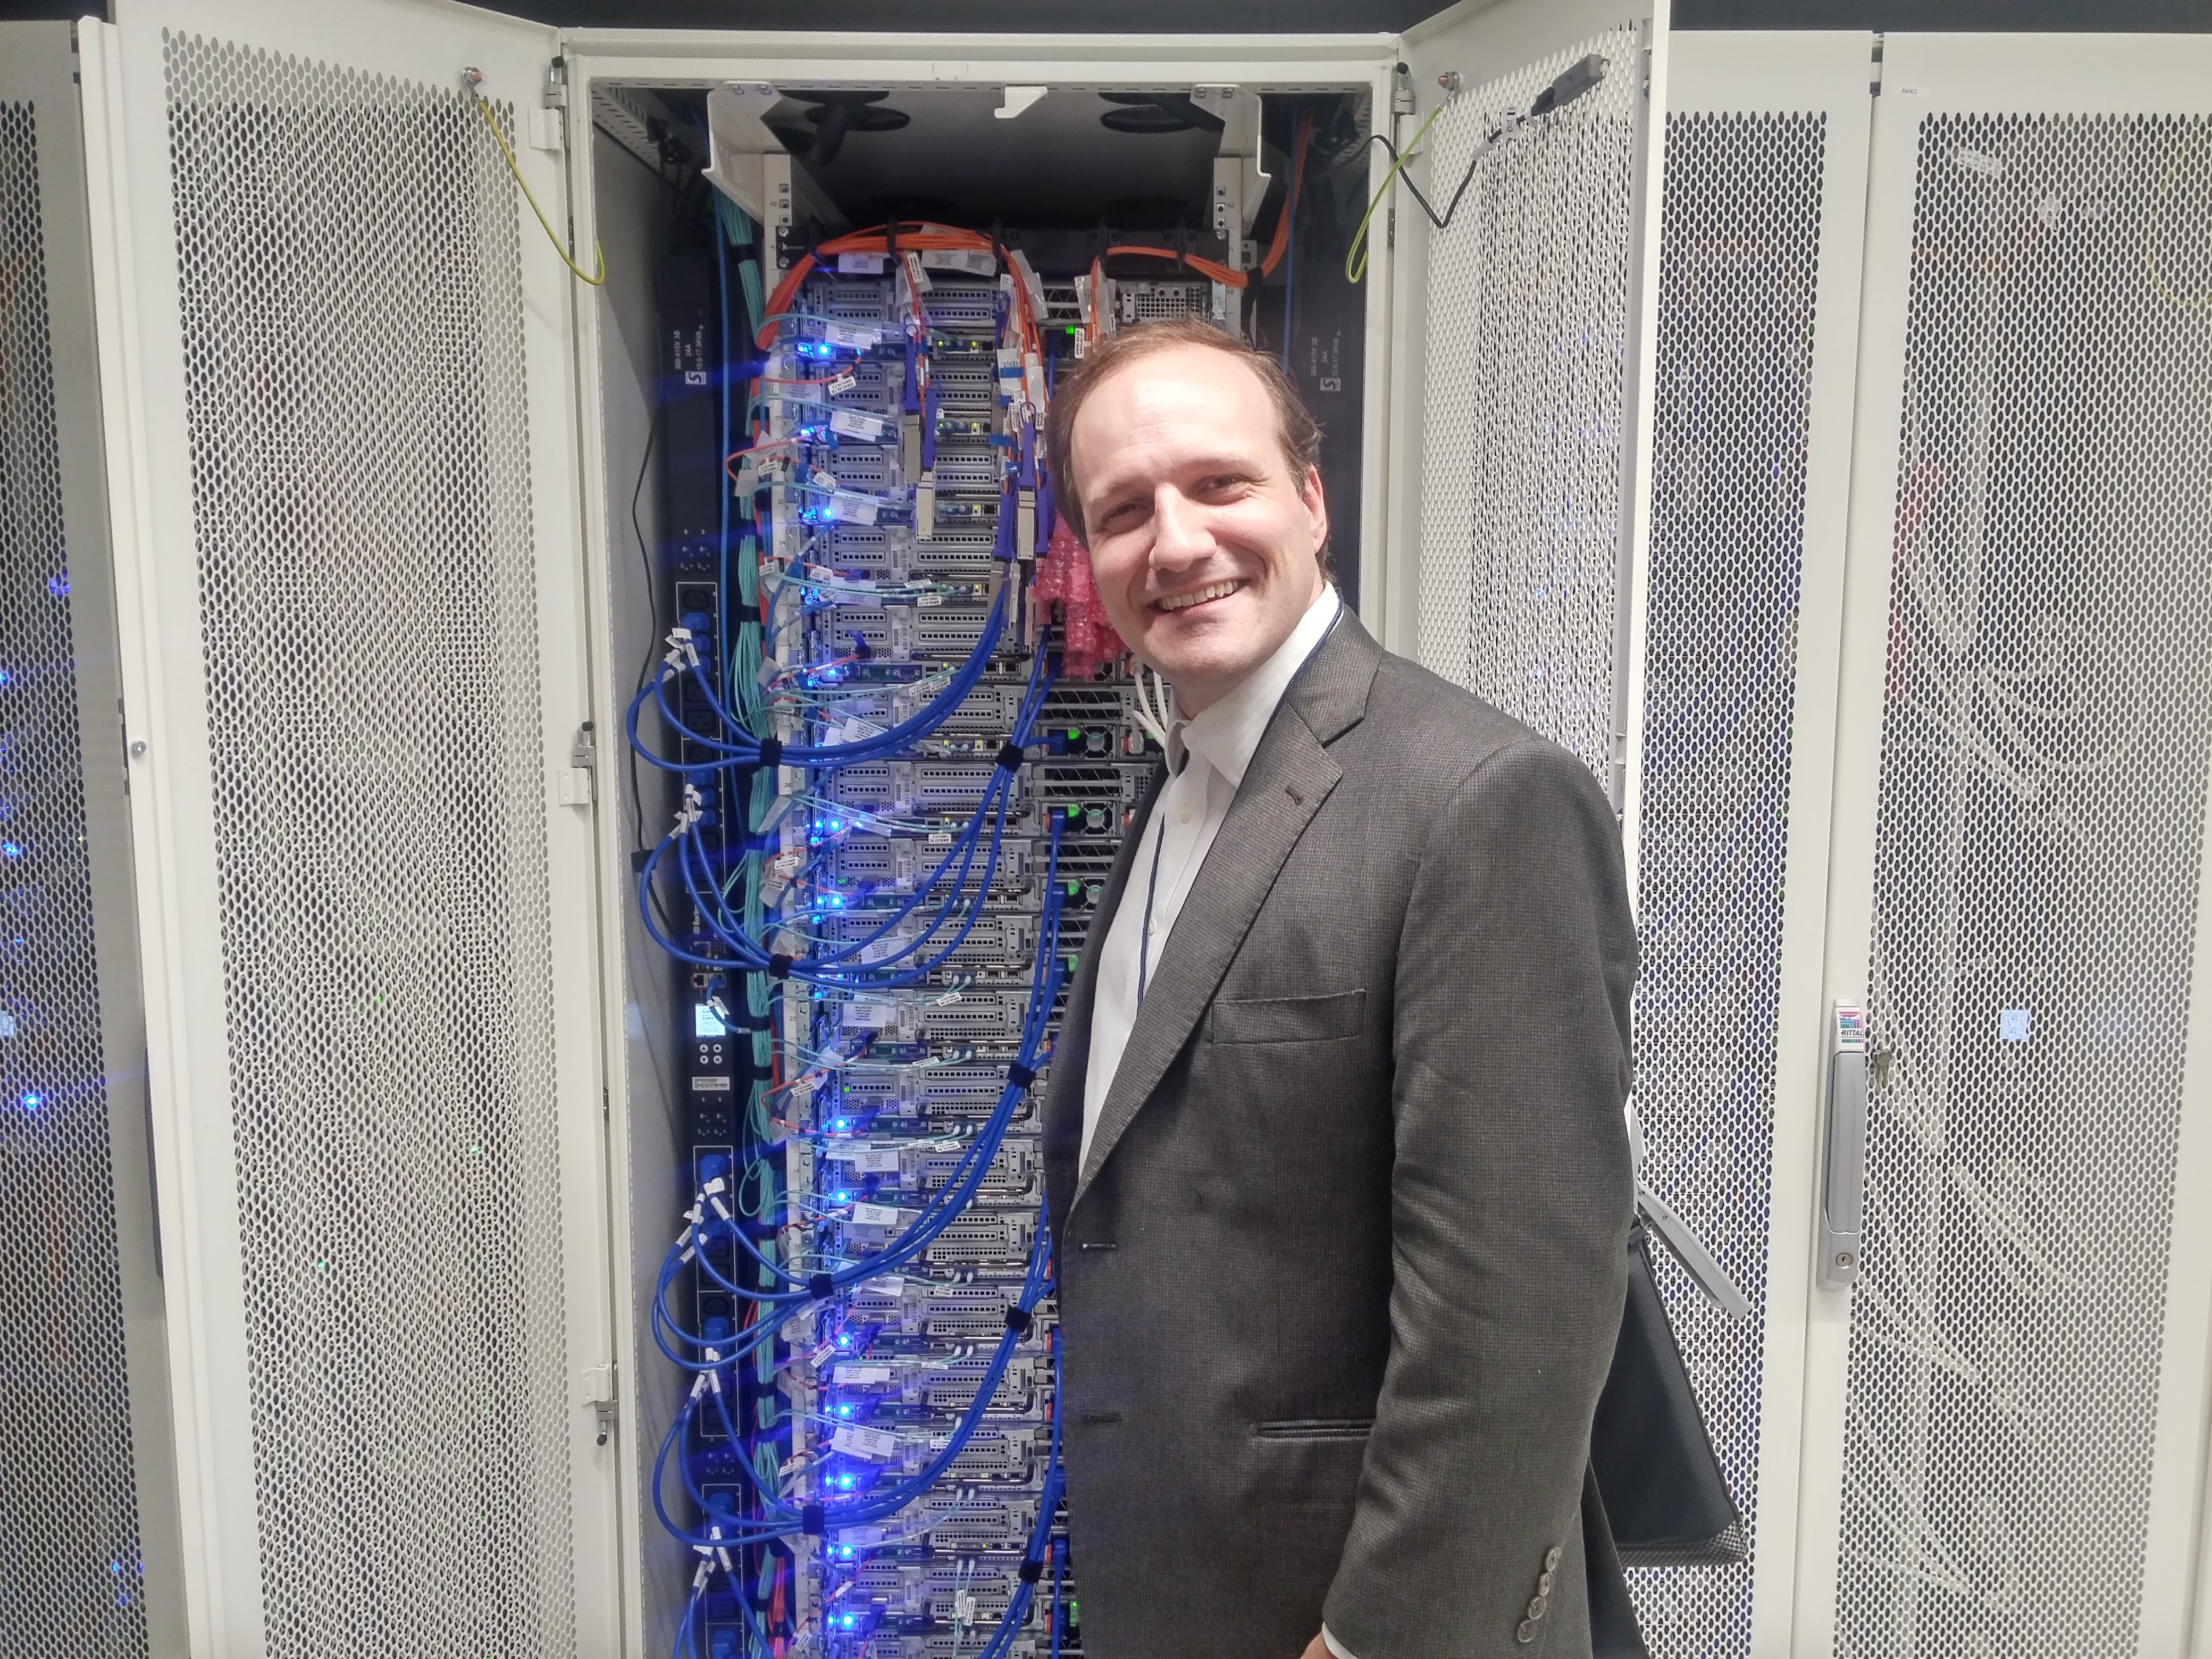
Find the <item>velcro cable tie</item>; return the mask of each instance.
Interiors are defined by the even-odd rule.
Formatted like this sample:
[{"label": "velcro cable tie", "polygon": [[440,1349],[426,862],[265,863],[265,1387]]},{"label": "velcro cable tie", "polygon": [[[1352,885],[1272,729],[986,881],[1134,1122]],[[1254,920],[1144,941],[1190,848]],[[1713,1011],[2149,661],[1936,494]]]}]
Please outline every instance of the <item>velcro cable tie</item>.
[{"label": "velcro cable tie", "polygon": [[1009,1066],[1007,1075],[1009,1083],[1018,1088],[1027,1088],[1035,1079],[1037,1074],[1035,1070],[1017,1061]]},{"label": "velcro cable tie", "polygon": [[811,1274],[806,1283],[810,1295],[817,1298],[827,1298],[835,1293],[835,1286],[832,1275],[825,1271]]},{"label": "velcro cable tie", "polygon": [[768,969],[769,975],[772,980],[780,981],[787,980],[794,960],[791,956],[781,953],[771,954]]},{"label": "velcro cable tie", "polygon": [[768,737],[759,740],[759,766],[764,769],[774,768],[780,764],[783,744],[780,738]]},{"label": "velcro cable tie", "polygon": [[1017,1305],[1011,1304],[1006,1309],[1006,1326],[1018,1335],[1026,1335],[1031,1328],[1034,1318],[1030,1311]]},{"label": "velcro cable tie", "polygon": [[804,1504],[801,1510],[801,1527],[804,1536],[821,1537],[824,1531],[825,1514],[823,1505],[817,1503]]},{"label": "velcro cable tie", "polygon": [[1002,745],[998,756],[996,764],[1012,773],[1025,763],[1026,757],[1023,747],[1010,741]]},{"label": "velcro cable tie", "polygon": [[1019,1565],[1018,1576],[1021,1583],[1036,1585],[1042,1578],[1042,1561],[1034,1559],[1024,1559]]}]

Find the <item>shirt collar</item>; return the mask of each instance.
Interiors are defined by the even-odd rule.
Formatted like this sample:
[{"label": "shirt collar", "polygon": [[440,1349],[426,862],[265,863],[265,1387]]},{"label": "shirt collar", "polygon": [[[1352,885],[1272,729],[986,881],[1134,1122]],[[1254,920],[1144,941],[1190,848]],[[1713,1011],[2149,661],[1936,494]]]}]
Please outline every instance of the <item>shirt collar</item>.
[{"label": "shirt collar", "polygon": [[1176,725],[1171,735],[1202,757],[1234,787],[1238,788],[1278,705],[1293,678],[1330,629],[1342,605],[1334,586],[1327,582],[1286,639],[1267,659],[1225,695],[1199,714]]}]

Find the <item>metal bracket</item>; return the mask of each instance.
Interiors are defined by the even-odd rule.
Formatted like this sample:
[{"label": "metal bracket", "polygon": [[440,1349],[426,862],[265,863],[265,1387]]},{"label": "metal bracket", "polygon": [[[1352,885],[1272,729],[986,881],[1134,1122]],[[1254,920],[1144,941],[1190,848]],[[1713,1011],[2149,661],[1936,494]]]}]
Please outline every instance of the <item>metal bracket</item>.
[{"label": "metal bracket", "polygon": [[603,1447],[608,1443],[618,1417],[618,1371],[615,1362],[608,1361],[580,1368],[575,1377],[575,1404],[592,1410],[597,1421],[597,1444]]},{"label": "metal bracket", "polygon": [[1624,1107],[1634,1175],[1636,1207],[1703,1293],[1733,1318],[1747,1322],[1753,1311],[1748,1299],[1676,1210],[1644,1180],[1645,1146],[1639,1119],[1632,1099]]}]

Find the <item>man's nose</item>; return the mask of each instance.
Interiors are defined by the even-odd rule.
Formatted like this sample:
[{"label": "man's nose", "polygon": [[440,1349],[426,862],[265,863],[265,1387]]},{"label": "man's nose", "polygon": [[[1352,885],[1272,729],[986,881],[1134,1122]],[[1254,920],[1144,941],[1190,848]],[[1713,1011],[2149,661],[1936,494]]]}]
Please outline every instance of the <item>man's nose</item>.
[{"label": "man's nose", "polygon": [[1154,533],[1149,562],[1157,568],[1180,569],[1198,562],[1212,552],[1214,544],[1201,505],[1191,501],[1179,489],[1161,489],[1154,505]]}]

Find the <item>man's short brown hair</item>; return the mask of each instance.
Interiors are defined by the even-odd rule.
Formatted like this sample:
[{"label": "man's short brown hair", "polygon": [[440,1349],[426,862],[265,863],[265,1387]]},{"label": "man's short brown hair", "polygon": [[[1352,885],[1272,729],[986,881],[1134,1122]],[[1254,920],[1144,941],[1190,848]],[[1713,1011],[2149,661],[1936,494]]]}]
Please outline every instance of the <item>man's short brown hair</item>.
[{"label": "man's short brown hair", "polygon": [[[1318,465],[1322,430],[1278,359],[1206,321],[1187,319],[1143,324],[1124,328],[1094,346],[1056,386],[1047,414],[1046,441],[1054,478],[1054,507],[1087,547],[1088,536],[1072,458],[1072,434],[1078,414],[1091,392],[1109,376],[1140,359],[1180,346],[1194,345],[1217,350],[1243,364],[1260,380],[1275,410],[1279,448],[1289,467],[1293,487],[1302,489],[1308,470]],[[1324,576],[1331,573],[1327,544],[1316,550]]]}]

